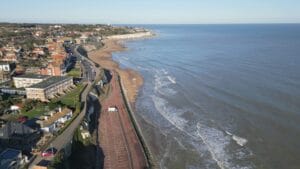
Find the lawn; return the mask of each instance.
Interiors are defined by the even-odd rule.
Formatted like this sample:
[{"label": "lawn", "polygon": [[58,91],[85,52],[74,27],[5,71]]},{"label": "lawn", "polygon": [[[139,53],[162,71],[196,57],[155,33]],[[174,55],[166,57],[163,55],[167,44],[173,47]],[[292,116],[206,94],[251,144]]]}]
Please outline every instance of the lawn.
[{"label": "lawn", "polygon": [[22,110],[22,114],[25,116],[27,116],[31,119],[32,118],[37,117],[43,114],[44,113],[54,109],[58,106],[56,103],[38,103],[32,110],[25,112],[27,111]]},{"label": "lawn", "polygon": [[54,102],[59,102],[59,101],[63,104],[70,107],[76,108],[76,105],[80,103],[80,95],[83,90],[85,86],[81,84],[79,85],[78,85],[76,89],[73,90],[64,96],[63,96],[60,98],[55,100]]},{"label": "lawn", "polygon": [[85,85],[80,84],[73,90],[66,94],[66,95],[59,98],[53,100],[49,103],[44,103],[40,102],[31,110],[26,112],[25,110],[22,110],[22,115],[27,116],[31,119],[32,118],[37,117],[41,115],[46,112],[48,112],[58,107],[59,105],[64,106],[72,107],[73,108],[77,110],[75,111],[80,111],[76,109],[80,109],[80,95],[85,86]]},{"label": "lawn", "polygon": [[80,68],[75,68],[73,69],[67,73],[69,77],[70,76],[75,77],[77,78],[80,78],[81,76],[81,72]]}]

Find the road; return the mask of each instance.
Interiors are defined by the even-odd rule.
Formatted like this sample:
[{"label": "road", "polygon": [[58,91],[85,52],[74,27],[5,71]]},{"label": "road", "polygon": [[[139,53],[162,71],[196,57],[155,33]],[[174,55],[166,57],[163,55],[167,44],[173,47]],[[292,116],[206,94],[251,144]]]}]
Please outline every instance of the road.
[{"label": "road", "polygon": [[73,52],[75,56],[76,56],[81,63],[84,70],[83,75],[83,79],[88,81],[93,82],[95,80],[95,76],[99,70],[94,66],[94,63],[84,56],[82,56],[78,51],[78,47],[80,46],[76,46],[73,48]]},{"label": "road", "polygon": [[[67,128],[63,133],[58,136],[52,141],[50,145],[54,147],[59,151],[63,148],[69,143],[70,143],[73,137],[73,135],[76,129],[77,129],[84,118],[86,113],[87,107],[87,102],[86,104],[88,94],[90,90],[93,86],[92,82],[94,81],[95,77],[99,76],[100,70],[96,68],[92,62],[87,59],[84,59],[86,64],[87,65],[83,66],[84,70],[82,71],[86,72],[90,72],[86,74],[90,74],[92,70],[93,72],[93,78],[88,78],[87,85],[87,86],[83,92],[82,93],[81,97],[81,101],[85,103],[83,108],[79,115],[74,120]],[[45,158],[41,157],[41,156],[42,155],[38,155],[30,165],[29,168],[31,168]],[[47,160],[52,160],[53,156],[52,158],[50,157],[51,158],[47,158]],[[90,67],[85,67],[88,65]],[[51,146],[47,147],[48,148]]]},{"label": "road", "polygon": [[[76,118],[65,130],[62,134],[58,136],[53,140],[48,148],[52,146],[56,148],[59,151],[63,148],[72,140],[74,132],[78,127],[82,121],[85,115],[86,111],[86,105],[88,104],[84,104],[84,107],[80,113]],[[84,101],[85,102],[92,85],[89,83],[85,90],[83,92],[81,96],[82,101]],[[43,159],[45,159],[40,155],[39,154],[31,164],[29,168],[31,168],[38,163]],[[47,158],[47,160],[52,160],[52,158]]]}]

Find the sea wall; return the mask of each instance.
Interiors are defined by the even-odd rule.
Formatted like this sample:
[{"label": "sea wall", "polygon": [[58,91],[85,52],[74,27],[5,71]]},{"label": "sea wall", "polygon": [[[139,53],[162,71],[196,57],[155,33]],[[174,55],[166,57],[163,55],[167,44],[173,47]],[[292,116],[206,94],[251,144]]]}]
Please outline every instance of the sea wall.
[{"label": "sea wall", "polygon": [[133,126],[135,130],[140,142],[144,152],[144,154],[148,164],[148,168],[151,169],[156,169],[157,167],[156,163],[154,160],[153,156],[145,139],[143,135],[143,133],[140,127],[134,114],[134,112],[132,108],[130,102],[129,104],[128,100],[125,87],[123,85],[122,80],[120,75],[118,75],[118,81],[121,88],[121,93],[125,102],[126,107],[128,112]]}]

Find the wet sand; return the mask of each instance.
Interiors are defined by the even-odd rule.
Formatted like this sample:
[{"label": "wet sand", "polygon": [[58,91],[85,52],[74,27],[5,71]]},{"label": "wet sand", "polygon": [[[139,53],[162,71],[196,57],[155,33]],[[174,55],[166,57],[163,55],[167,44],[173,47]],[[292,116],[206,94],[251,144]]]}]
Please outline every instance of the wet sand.
[{"label": "wet sand", "polygon": [[143,79],[141,75],[137,72],[133,70],[129,69],[122,69],[118,66],[120,65],[112,59],[112,53],[115,52],[120,52],[126,50],[126,48],[115,39],[108,39],[104,40],[104,47],[98,50],[93,51],[89,53],[89,58],[100,65],[102,67],[110,70],[115,71],[121,76],[122,83],[123,85],[126,90],[127,98],[133,108],[135,103],[139,88],[141,87],[143,83]]}]

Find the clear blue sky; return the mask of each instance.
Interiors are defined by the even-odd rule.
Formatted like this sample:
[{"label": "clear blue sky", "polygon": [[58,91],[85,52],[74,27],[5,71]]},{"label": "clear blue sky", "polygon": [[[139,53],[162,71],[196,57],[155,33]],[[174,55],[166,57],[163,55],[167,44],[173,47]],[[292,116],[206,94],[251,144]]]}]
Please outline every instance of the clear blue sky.
[{"label": "clear blue sky", "polygon": [[159,24],[164,23],[168,24],[172,23],[183,24],[212,23],[300,23],[300,0],[2,0],[0,7],[0,21],[17,22],[39,22],[78,23],[90,23],[133,24],[137,23],[142,24],[157,23]]}]

